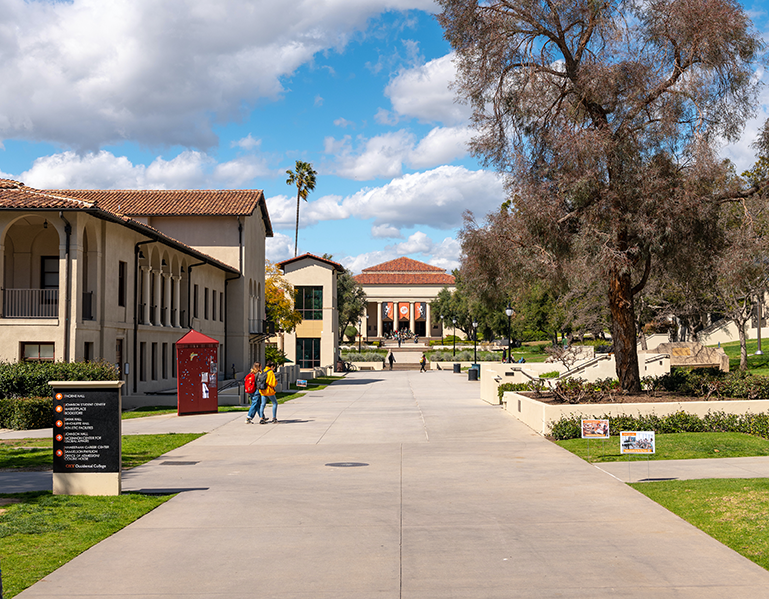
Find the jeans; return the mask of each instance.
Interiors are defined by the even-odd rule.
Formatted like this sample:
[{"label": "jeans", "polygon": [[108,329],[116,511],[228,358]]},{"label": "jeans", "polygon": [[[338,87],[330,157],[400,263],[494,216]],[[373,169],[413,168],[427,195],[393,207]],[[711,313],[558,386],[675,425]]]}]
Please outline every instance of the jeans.
[{"label": "jeans", "polygon": [[251,399],[251,404],[250,408],[248,412],[248,418],[253,419],[257,411],[258,407],[261,402],[260,395],[257,390],[253,393],[249,394]]},{"label": "jeans", "polygon": [[260,419],[264,419],[264,412],[268,400],[272,401],[273,411],[273,420],[277,419],[276,418],[278,404],[277,400],[276,395],[266,396],[262,395],[258,410]]}]

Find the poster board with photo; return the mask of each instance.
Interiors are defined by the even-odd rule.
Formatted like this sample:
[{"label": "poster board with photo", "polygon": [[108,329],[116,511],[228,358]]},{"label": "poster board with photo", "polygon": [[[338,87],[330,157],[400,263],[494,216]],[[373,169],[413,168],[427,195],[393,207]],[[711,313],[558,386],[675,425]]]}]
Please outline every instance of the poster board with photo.
[{"label": "poster board with photo", "polygon": [[620,434],[620,454],[655,454],[655,433],[652,431],[622,431]]},{"label": "poster board with photo", "polygon": [[581,419],[581,438],[586,439],[610,439],[610,428],[608,419]]}]

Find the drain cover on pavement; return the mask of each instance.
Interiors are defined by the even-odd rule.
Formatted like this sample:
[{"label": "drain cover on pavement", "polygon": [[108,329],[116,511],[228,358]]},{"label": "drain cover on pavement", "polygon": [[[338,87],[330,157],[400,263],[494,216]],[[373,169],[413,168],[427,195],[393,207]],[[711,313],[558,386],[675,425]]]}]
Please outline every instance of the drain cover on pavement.
[{"label": "drain cover on pavement", "polygon": [[370,464],[358,462],[338,462],[334,463],[328,463],[324,465],[331,467],[341,467],[339,468],[357,467],[367,466]]}]

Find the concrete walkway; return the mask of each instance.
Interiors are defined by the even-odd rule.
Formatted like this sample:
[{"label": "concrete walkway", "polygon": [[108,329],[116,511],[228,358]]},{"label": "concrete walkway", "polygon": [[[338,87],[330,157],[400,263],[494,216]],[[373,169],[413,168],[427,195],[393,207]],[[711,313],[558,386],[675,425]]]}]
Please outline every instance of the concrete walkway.
[{"label": "concrete walkway", "polygon": [[476,399],[478,385],[450,372],[381,372],[351,374],[342,382],[279,407],[279,425],[245,425],[242,416],[220,426],[206,436],[148,464],[124,473],[124,488],[150,492],[181,491],[175,498],[52,573],[18,598],[124,597],[268,597],[292,599],[431,598],[673,597],[678,598],[769,597],[769,573],[705,535],[614,478],[534,434],[503,411]]}]

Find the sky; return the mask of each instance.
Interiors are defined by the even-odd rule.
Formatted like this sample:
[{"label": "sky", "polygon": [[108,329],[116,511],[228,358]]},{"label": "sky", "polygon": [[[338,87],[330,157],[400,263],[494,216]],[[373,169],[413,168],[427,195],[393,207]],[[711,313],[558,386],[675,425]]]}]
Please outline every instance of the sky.
[{"label": "sky", "polygon": [[[472,137],[467,106],[457,103],[450,85],[455,76],[451,51],[435,18],[436,3],[425,0],[0,0],[0,141],[0,175],[39,189],[264,189],[275,235],[267,241],[266,258],[277,261],[293,257],[297,188],[286,185],[286,172],[299,160],[310,162],[318,173],[316,187],[300,208],[298,253],[328,254],[354,272],[403,255],[450,270],[459,266],[461,250],[457,237],[465,209],[482,218],[505,200],[502,181],[468,154],[466,143]],[[763,86],[755,118],[748,122],[739,142],[722,148],[722,156],[731,159],[741,173],[755,160],[750,144],[769,113],[769,86]],[[767,40],[769,2],[745,2],[758,32]],[[763,69],[755,77],[767,80]]]}]

